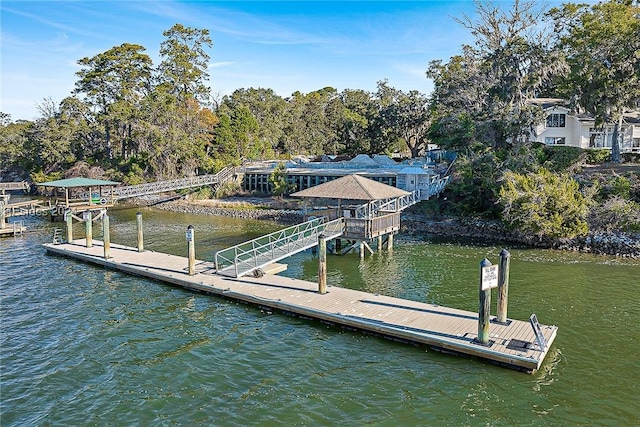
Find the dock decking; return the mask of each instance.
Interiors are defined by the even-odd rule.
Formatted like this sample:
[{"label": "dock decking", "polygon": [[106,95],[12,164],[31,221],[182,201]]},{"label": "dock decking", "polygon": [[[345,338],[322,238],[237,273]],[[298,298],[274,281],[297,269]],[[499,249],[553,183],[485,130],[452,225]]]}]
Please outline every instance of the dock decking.
[{"label": "dock decking", "polygon": [[297,315],[356,329],[390,338],[429,346],[437,350],[479,357],[504,366],[531,373],[540,367],[557,333],[557,326],[540,326],[548,345],[542,350],[536,343],[535,335],[529,322],[510,319],[506,324],[491,323],[490,342],[486,345],[475,344],[478,331],[478,313],[343,288],[329,286],[327,294],[319,294],[317,283],[267,274],[259,278],[253,277],[230,278],[217,274],[213,262],[196,261],[196,274],[192,276],[187,275],[188,259],[184,257],[151,251],[138,252],[136,248],[111,244],[109,261],[104,259],[102,243],[94,240],[92,248],[85,247],[84,239],[62,244],[44,244],[47,252],[77,259],[90,263],[192,289],[254,304],[263,307],[293,313]]}]

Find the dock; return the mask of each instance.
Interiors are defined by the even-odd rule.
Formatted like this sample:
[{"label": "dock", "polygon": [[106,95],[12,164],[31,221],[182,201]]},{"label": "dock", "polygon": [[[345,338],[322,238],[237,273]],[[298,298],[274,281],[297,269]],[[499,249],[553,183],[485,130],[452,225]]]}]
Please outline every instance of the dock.
[{"label": "dock", "polygon": [[[48,243],[43,245],[48,253],[66,257],[194,290],[256,305],[264,309],[283,312],[407,343],[423,345],[442,352],[480,358],[502,366],[530,373],[535,372],[541,365],[557,334],[557,327],[535,324],[533,328],[531,322],[509,319],[503,323],[497,323],[492,317],[488,344],[478,343],[478,313],[333,286],[328,286],[326,294],[318,293],[318,283],[278,276],[266,269],[261,277],[230,277],[216,273],[214,262],[196,260],[194,276],[188,274],[188,258],[154,251],[140,251],[136,248],[110,243],[110,259],[105,259],[102,243],[94,240],[92,247],[86,247],[85,239],[60,244]],[[280,265],[273,273],[284,268]]]}]

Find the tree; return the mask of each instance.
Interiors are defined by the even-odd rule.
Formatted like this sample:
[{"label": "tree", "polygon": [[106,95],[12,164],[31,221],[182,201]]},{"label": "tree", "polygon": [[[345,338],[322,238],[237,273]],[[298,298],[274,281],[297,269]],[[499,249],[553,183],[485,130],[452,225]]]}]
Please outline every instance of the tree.
[{"label": "tree", "polygon": [[206,51],[207,48],[211,48],[213,43],[209,35],[209,30],[186,27],[181,24],[176,24],[162,34],[167,38],[161,45],[160,52],[162,60],[158,68],[160,87],[177,98],[183,104],[190,98],[196,99],[200,102],[207,102],[210,96],[210,89],[206,84],[209,77],[208,70],[208,62],[210,58]]},{"label": "tree", "polygon": [[149,92],[151,84],[152,61],[148,55],[144,54],[145,48],[141,45],[125,43],[93,57],[85,57],[77,62],[83,68],[75,74],[79,77],[73,94],[85,94],[85,102],[93,108],[97,109],[99,120],[103,124],[105,132],[105,149],[107,158],[113,159],[112,132],[124,131],[123,135],[116,133],[116,138],[122,142],[126,152],[126,143],[125,139],[131,135],[131,126],[136,117],[141,99]]},{"label": "tree", "polygon": [[504,175],[504,181],[500,189],[499,201],[503,208],[503,221],[523,232],[533,234],[539,237],[568,238],[585,235],[589,232],[586,220],[589,210],[588,199],[583,196],[576,181],[567,176],[554,174],[542,168],[537,172],[524,175],[508,171]]},{"label": "tree", "polygon": [[377,99],[380,106],[380,115],[381,119],[377,126],[380,133],[380,137],[384,142],[375,150],[382,153],[394,145],[396,139],[402,139],[411,152],[411,157],[417,157],[426,148],[428,132],[430,123],[430,109],[428,97],[413,89],[407,93],[389,86],[386,81],[378,81]]},{"label": "tree", "polygon": [[[475,1],[478,18],[476,22],[466,15],[458,21],[475,36],[475,46],[464,46],[462,54],[454,57],[446,65],[439,61],[432,61],[426,75],[434,80],[434,139],[442,140],[450,130],[463,141],[453,141],[454,146],[459,143],[468,147],[477,143],[498,149],[511,149],[523,141],[527,141],[530,131],[542,118],[542,111],[526,102],[531,98],[554,77],[563,66],[562,58],[552,49],[548,32],[539,26],[543,13],[534,1],[523,1],[515,0],[510,11],[504,11],[492,3]],[[463,129],[454,129],[461,124]]]},{"label": "tree", "polygon": [[622,116],[627,110],[640,108],[640,6],[629,0],[614,0],[607,2],[602,2],[591,6],[568,3],[559,8],[552,9],[549,14],[559,35],[559,43],[564,49],[570,68],[570,73],[561,87],[567,95],[571,95],[573,103],[595,116],[597,126],[614,125],[612,139],[612,161],[620,162],[619,129]]}]

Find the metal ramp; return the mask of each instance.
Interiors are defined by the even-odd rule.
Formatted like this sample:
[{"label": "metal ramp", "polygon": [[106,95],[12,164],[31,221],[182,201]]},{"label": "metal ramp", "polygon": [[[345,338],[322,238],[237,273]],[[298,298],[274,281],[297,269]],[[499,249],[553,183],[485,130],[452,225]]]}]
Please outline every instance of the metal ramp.
[{"label": "metal ramp", "polygon": [[200,187],[206,185],[220,185],[231,180],[235,175],[235,169],[232,167],[226,167],[217,173],[205,175],[183,178],[172,180],[152,182],[138,185],[134,185],[121,187],[117,187],[113,189],[113,199],[117,200],[171,191],[182,189]]},{"label": "metal ramp", "polygon": [[327,240],[340,236],[343,232],[345,219],[341,218],[328,222],[325,217],[320,217],[240,244],[217,252],[215,256],[215,266],[218,274],[234,277],[240,277],[254,272],[270,264],[317,245],[319,236],[324,235]]}]

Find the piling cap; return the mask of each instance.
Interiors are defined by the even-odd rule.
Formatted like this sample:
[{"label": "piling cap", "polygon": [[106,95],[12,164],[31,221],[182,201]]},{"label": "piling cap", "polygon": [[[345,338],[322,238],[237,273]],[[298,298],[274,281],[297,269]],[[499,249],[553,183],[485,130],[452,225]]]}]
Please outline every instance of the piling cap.
[{"label": "piling cap", "polygon": [[492,263],[486,258],[485,258],[480,262],[480,266],[483,267],[487,267],[492,265]]},{"label": "piling cap", "polygon": [[189,229],[194,229],[194,226],[192,225],[190,225],[186,228]]},{"label": "piling cap", "polygon": [[503,248],[500,253],[500,256],[503,257],[508,257],[510,256],[510,252],[507,250]]}]

